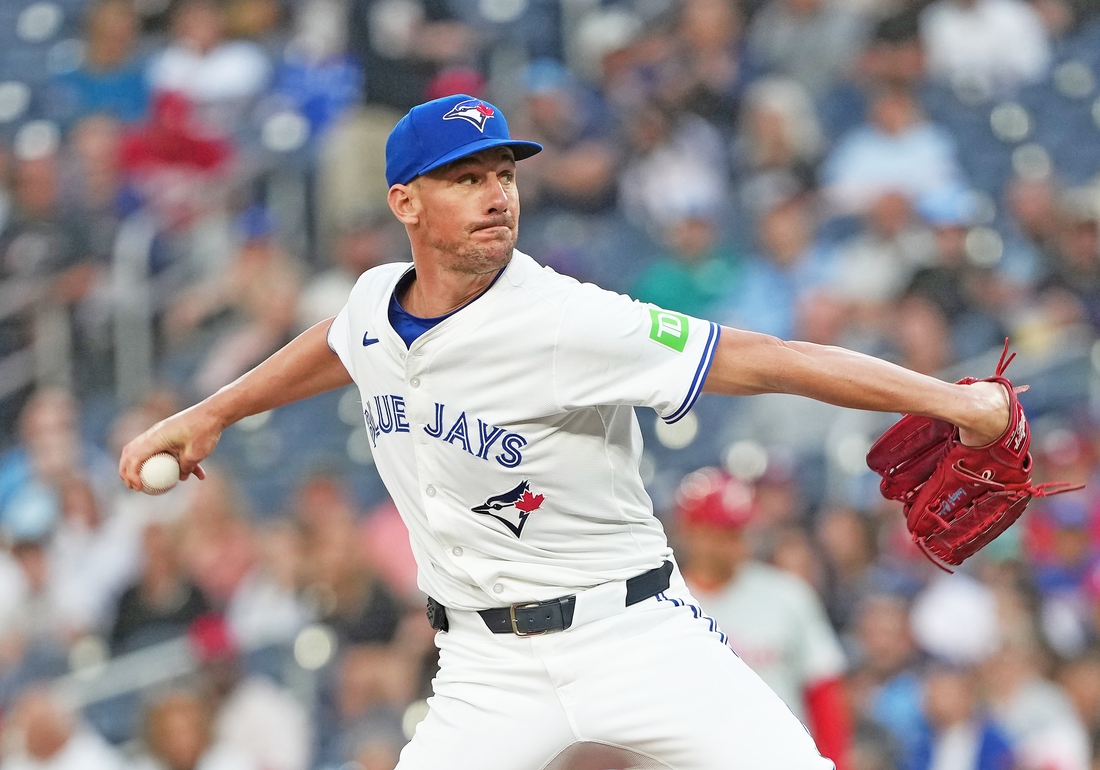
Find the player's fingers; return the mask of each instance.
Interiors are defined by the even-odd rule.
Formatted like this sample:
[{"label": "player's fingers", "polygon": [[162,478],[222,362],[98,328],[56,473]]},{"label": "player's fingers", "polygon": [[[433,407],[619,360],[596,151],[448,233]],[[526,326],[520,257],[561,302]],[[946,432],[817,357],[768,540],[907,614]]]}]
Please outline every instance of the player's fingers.
[{"label": "player's fingers", "polygon": [[206,474],[204,470],[200,464],[196,464],[193,470],[193,474],[200,480],[205,480]]}]

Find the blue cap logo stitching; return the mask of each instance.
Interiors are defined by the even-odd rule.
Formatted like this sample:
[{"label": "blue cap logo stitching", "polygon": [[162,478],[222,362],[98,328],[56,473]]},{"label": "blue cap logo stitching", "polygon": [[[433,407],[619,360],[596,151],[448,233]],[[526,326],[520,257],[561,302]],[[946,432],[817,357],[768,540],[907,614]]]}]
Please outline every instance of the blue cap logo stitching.
[{"label": "blue cap logo stitching", "polygon": [[466,101],[458,102],[448,113],[443,116],[443,120],[452,120],[459,119],[467,121],[476,127],[480,132],[484,132],[486,122],[495,115],[494,109],[478,99],[472,99]]}]

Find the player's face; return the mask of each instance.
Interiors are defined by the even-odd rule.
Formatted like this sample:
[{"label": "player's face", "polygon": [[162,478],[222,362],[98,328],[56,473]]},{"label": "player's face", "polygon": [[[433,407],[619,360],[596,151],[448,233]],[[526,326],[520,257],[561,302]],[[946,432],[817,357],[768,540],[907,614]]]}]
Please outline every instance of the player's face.
[{"label": "player's face", "polygon": [[515,177],[516,166],[511,149],[494,148],[467,157],[421,176],[410,185],[412,195],[418,203],[418,234],[449,268],[463,273],[482,274],[497,270],[509,262],[518,234],[519,200]]}]

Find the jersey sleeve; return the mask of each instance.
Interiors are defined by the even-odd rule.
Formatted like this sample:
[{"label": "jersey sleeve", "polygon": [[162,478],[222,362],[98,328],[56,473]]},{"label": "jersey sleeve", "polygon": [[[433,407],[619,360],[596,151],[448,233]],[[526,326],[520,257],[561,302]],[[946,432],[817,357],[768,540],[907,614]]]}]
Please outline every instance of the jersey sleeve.
[{"label": "jersey sleeve", "polygon": [[327,333],[327,343],[329,347],[340,359],[347,370],[352,374],[352,366],[349,340],[350,326],[348,304],[345,305],[331,323]]},{"label": "jersey sleeve", "polygon": [[559,405],[565,410],[598,405],[650,406],[668,423],[676,422],[688,413],[701,392],[716,350],[720,332],[717,324],[635,301],[627,297],[586,284],[577,288],[565,302],[555,343],[553,377],[554,395]]}]

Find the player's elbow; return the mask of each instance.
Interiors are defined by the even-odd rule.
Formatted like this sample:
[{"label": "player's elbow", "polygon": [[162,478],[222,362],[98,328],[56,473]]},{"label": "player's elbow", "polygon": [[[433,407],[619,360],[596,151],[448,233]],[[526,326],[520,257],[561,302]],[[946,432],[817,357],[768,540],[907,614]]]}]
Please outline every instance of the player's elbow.
[{"label": "player's elbow", "polygon": [[723,327],[721,337],[705,386],[707,392],[729,395],[753,395],[766,393],[783,392],[787,389],[788,374],[795,357],[799,355],[794,346],[798,343],[790,343],[770,335]]}]

